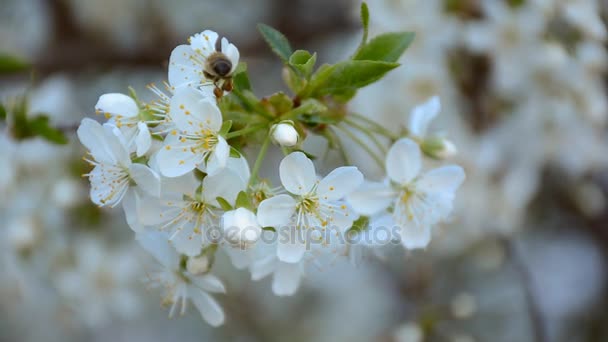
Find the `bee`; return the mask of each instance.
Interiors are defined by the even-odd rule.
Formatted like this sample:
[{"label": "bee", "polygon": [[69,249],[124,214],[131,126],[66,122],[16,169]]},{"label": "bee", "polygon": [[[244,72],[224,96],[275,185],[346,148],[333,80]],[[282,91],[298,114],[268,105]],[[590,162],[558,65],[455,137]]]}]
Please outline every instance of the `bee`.
[{"label": "bee", "polygon": [[[218,98],[222,96],[224,91],[230,91],[233,89],[232,76],[231,72],[233,66],[230,60],[221,50],[221,37],[218,37],[215,46],[215,51],[207,57],[203,73],[206,78],[212,80],[215,86],[214,93]],[[220,81],[222,82],[221,87],[219,86]]]}]

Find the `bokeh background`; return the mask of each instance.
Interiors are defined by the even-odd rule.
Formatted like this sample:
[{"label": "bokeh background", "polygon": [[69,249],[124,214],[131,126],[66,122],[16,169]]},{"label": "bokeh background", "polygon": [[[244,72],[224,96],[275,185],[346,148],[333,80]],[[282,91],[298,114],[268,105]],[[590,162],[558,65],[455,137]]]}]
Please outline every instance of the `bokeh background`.
[{"label": "bokeh background", "polygon": [[[459,153],[450,159],[466,168],[467,180],[457,195],[454,219],[439,228],[431,245],[424,251],[405,252],[400,248],[386,248],[379,256],[369,252],[355,266],[340,255],[310,269],[301,289],[292,297],[273,297],[268,279],[253,283],[246,272],[233,269],[226,257],[218,259],[218,274],[226,283],[228,294],[218,299],[228,314],[225,326],[213,330],[192,310],[182,318],[169,320],[160,305],[159,293],[145,285],[147,257],[136,244],[120,209],[101,210],[88,202],[83,151],[73,133],[82,117],[92,115],[99,94],[125,91],[130,84],[145,99],[145,84],[164,81],[170,51],[194,33],[209,27],[228,37],[240,50],[242,61],[247,61],[256,94],[260,96],[282,89],[280,64],[254,29],[260,21],[282,30],[295,47],[317,51],[322,62],[348,57],[360,40],[359,0],[172,0],[0,0],[0,52],[28,62],[28,70],[0,75],[0,101],[28,93],[30,112],[49,114],[52,122],[70,135],[71,144],[59,147],[38,139],[18,140],[0,123],[0,341],[190,341],[213,340],[264,341],[608,341],[608,206],[608,100],[606,89],[608,0],[369,0],[372,34],[389,31],[416,31],[417,38],[402,59],[403,65],[381,82],[360,91],[350,108],[394,130],[413,107],[436,93],[442,99],[442,112],[432,128],[456,143]],[[351,159],[371,178],[381,176],[366,157],[352,150]],[[323,142],[310,142],[317,149]]]}]

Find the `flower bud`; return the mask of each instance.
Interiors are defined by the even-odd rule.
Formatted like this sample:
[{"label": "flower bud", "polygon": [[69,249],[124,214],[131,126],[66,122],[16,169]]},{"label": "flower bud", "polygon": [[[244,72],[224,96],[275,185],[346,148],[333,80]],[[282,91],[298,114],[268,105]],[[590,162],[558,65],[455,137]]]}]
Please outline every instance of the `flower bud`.
[{"label": "flower bud", "polygon": [[21,217],[10,222],[8,226],[8,239],[16,251],[22,253],[26,253],[34,247],[40,238],[40,234],[39,227],[33,217]]},{"label": "flower bud", "polygon": [[224,231],[226,240],[230,243],[239,246],[244,249],[248,247],[257,241],[262,233],[262,229],[258,222],[255,214],[249,210],[243,207],[224,213],[222,219],[222,227]]},{"label": "flower bud", "polygon": [[296,145],[299,138],[298,134],[291,121],[283,121],[283,122],[273,125],[271,129],[272,138],[275,142],[281,146],[286,147],[292,147]]},{"label": "flower bud", "polygon": [[442,138],[434,137],[424,139],[420,145],[423,152],[427,155],[433,158],[438,159],[444,159],[452,157],[456,155],[457,151],[456,147],[450,140]]},{"label": "flower bud", "polygon": [[205,255],[200,255],[202,256],[192,257],[188,258],[186,265],[187,271],[193,275],[201,275],[207,273],[210,269],[211,263],[209,257]]}]

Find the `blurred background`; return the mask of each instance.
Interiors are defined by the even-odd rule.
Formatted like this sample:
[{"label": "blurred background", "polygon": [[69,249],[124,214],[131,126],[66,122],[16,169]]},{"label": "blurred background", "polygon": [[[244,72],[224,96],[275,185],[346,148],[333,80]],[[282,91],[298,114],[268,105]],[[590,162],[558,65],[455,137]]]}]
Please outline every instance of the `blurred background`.
[{"label": "blurred background", "polygon": [[[39,139],[18,140],[0,123],[0,341],[163,341],[167,340],[310,341],[608,341],[608,206],[608,98],[606,90],[608,0],[369,0],[372,33],[411,30],[418,36],[401,61],[403,65],[382,81],[361,91],[350,107],[392,130],[409,115],[410,109],[435,94],[441,96],[442,112],[431,128],[452,140],[460,152],[450,160],[466,168],[467,179],[457,196],[453,220],[440,227],[427,250],[404,253],[402,247],[387,248],[379,255],[368,254],[355,266],[338,255],[320,268],[311,267],[301,289],[292,297],[274,297],[268,279],[252,283],[247,272],[235,270],[226,257],[217,261],[218,274],[225,282],[229,293],[219,298],[228,318],[223,328],[211,329],[193,309],[182,318],[169,320],[156,290],[145,287],[147,257],[138,247],[120,209],[101,210],[88,201],[88,182],[79,175],[86,172],[82,149],[73,133],[82,117],[92,116],[98,96],[110,92],[125,92],[130,84],[145,100],[145,84],[166,80],[166,66],[171,50],[193,34],[207,28],[218,31],[237,46],[249,70],[258,97],[282,89],[280,64],[258,35],[254,25],[261,21],[283,31],[294,47],[317,51],[321,62],[337,61],[353,52],[360,39],[359,0],[172,0],[0,0],[0,55],[17,57],[31,65],[29,69],[0,75],[0,101],[27,93],[30,113],[47,113],[52,123],[69,134],[70,144],[61,147]],[[371,178],[381,176],[366,157],[352,152],[352,160]]]}]

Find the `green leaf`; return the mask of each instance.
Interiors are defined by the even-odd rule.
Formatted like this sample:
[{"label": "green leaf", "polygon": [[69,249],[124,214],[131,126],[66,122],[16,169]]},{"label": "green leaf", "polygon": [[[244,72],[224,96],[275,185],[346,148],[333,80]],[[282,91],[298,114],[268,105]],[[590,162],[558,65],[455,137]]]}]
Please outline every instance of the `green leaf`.
[{"label": "green leaf", "polygon": [[247,70],[247,65],[241,61],[237,67],[234,74],[233,78],[233,82],[234,88],[240,91],[248,90],[251,91],[252,89]]},{"label": "green leaf", "polygon": [[415,36],[414,32],[395,32],[393,33],[386,33],[375,37],[361,48],[353,57],[353,60],[366,60],[390,62],[396,62],[409,46],[412,42]]},{"label": "green leaf", "polygon": [[220,135],[224,136],[225,135],[229,132],[231,128],[233,123],[232,120],[227,120],[225,121],[224,121],[220,129],[219,134]]},{"label": "green leaf", "polygon": [[233,147],[231,147],[229,157],[234,158],[240,158],[241,156],[240,152],[236,149]]},{"label": "green leaf", "polygon": [[263,24],[258,24],[257,27],[259,31],[265,40],[271,48],[284,62],[288,62],[289,58],[292,53],[292,49],[288,40],[282,33],[275,29],[267,25]]},{"label": "green leaf", "polygon": [[14,56],[6,55],[0,53],[0,74],[18,72],[29,69],[29,64],[22,60]]},{"label": "green leaf", "polygon": [[63,132],[55,128],[50,126],[49,121],[49,117],[45,115],[40,115],[30,120],[28,126],[31,132],[35,136],[40,136],[51,142],[58,144],[67,144],[69,141]]},{"label": "green leaf", "polygon": [[245,191],[240,191],[237,196],[235,208],[245,208],[251,210],[252,210],[252,207],[250,199],[248,195]]},{"label": "green leaf", "polygon": [[[362,2],[360,10],[360,14],[362,25],[365,33],[366,32],[368,31],[369,23],[369,18],[370,16],[369,9],[366,2]],[[367,35],[367,33],[364,34]]]},{"label": "green leaf", "polygon": [[289,60],[289,64],[299,71],[304,78],[308,79],[312,73],[317,57],[316,53],[311,55],[309,51],[303,50],[297,50],[290,56]]},{"label": "green leaf", "polygon": [[327,108],[323,103],[313,98],[303,100],[299,107],[295,108],[285,115],[286,118],[295,118],[305,114],[311,115],[313,114],[325,112]]},{"label": "green leaf", "polygon": [[315,97],[334,94],[342,95],[350,91],[351,92],[375,82],[382,78],[387,72],[399,66],[399,64],[379,61],[356,60],[345,61],[326,67],[319,69],[312,80],[308,90]]},{"label": "green leaf", "polygon": [[291,110],[293,106],[293,102],[291,98],[282,92],[278,92],[271,95],[267,100],[273,108],[275,115],[279,115],[287,112]]},{"label": "green leaf", "polygon": [[0,120],[6,120],[7,116],[7,113],[6,109],[2,103],[0,103]]},{"label": "green leaf", "polygon": [[369,217],[365,216],[361,216],[355,221],[354,221],[352,226],[349,230],[349,234],[351,232],[359,232],[363,231],[367,229],[369,224]]},{"label": "green leaf", "polygon": [[216,199],[222,210],[227,211],[233,210],[233,207],[229,204],[227,200],[222,197],[216,197]]}]

